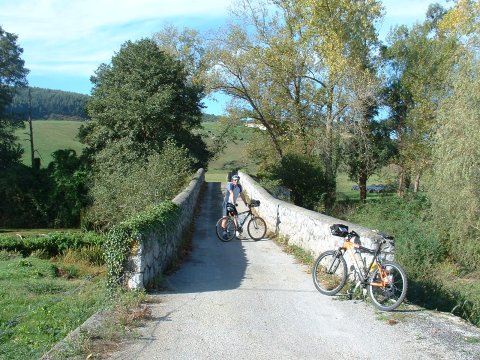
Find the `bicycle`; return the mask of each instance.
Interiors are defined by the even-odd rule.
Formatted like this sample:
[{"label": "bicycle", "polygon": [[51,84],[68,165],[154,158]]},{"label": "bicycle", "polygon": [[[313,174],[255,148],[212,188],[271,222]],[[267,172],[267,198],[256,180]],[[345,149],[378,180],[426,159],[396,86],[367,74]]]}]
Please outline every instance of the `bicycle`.
[{"label": "bicycle", "polygon": [[[223,216],[216,222],[216,233],[218,238],[222,241],[227,242],[232,240],[235,236],[237,230],[240,234],[243,230],[243,226],[249,217],[251,217],[247,225],[247,232],[252,239],[256,241],[261,239],[265,236],[267,229],[265,220],[253,213],[252,208],[260,206],[260,200],[252,200],[248,206],[248,210],[237,214],[233,211],[228,211],[226,219],[226,228],[222,227]],[[236,219],[239,225],[238,229],[234,219]]]},{"label": "bicycle", "polygon": [[[377,232],[380,237],[373,250],[360,245],[360,236],[354,231],[348,231],[348,226],[341,224],[335,224],[330,227],[332,235],[344,238],[343,244],[337,249],[324,252],[317,257],[312,269],[312,274],[314,285],[320,293],[331,296],[335,295],[342,290],[352,273],[355,287],[347,292],[347,296],[351,299],[354,293],[360,286],[367,291],[369,297],[377,308],[384,311],[392,311],[402,303],[406,296],[408,284],[406,272],[398,263],[387,259],[393,252],[394,246],[394,238],[385,234]],[[353,265],[350,269],[350,274],[347,270],[347,265],[344,255],[349,253]],[[368,267],[366,258],[361,254],[368,254],[373,256]]]}]

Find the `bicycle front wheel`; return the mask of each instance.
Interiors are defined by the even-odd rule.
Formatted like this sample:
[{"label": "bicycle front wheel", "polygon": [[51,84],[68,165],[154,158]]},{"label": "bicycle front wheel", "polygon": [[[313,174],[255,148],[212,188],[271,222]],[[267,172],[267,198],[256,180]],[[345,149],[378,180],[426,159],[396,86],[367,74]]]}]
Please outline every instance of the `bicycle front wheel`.
[{"label": "bicycle front wheel", "polygon": [[226,220],[225,228],[222,227],[222,221],[225,219],[221,218],[219,219],[216,224],[216,232],[217,236],[221,241],[228,242],[232,240],[235,237],[236,233],[236,227],[232,217],[228,216]]},{"label": "bicycle front wheel", "polygon": [[261,239],[265,236],[267,229],[266,222],[261,218],[257,216],[256,216],[250,220],[247,226],[247,230],[249,235],[252,239],[256,241]]},{"label": "bicycle front wheel", "polygon": [[371,275],[368,287],[368,294],[375,306],[379,309],[385,311],[390,311],[395,309],[402,303],[406,296],[408,284],[405,270],[397,263],[390,261],[383,261],[381,267],[377,268]]},{"label": "bicycle front wheel", "polygon": [[342,254],[338,251],[330,250],[319,255],[314,264],[312,270],[312,275],[314,284],[318,291],[323,294],[331,296],[337,294],[344,286],[347,280],[348,273],[347,272],[347,264]]}]

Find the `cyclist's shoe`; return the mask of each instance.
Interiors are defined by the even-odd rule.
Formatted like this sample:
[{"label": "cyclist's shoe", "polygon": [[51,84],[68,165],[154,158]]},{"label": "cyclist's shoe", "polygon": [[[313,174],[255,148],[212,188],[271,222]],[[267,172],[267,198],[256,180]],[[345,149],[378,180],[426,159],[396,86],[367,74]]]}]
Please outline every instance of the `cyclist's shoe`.
[{"label": "cyclist's shoe", "polygon": [[223,233],[222,238],[225,240],[229,239],[228,238],[227,232],[224,230]]},{"label": "cyclist's shoe", "polygon": [[242,234],[243,230],[242,227],[240,227],[237,229],[237,233],[239,234]]}]

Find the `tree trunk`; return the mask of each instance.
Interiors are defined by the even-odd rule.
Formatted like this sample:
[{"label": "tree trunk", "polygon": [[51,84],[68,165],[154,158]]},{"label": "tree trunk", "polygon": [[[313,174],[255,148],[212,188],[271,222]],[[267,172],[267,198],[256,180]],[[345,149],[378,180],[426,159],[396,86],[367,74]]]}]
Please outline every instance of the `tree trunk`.
[{"label": "tree trunk", "polygon": [[419,191],[420,183],[421,172],[418,172],[415,179],[414,186],[414,190],[413,188],[414,193],[417,193]]},{"label": "tree trunk", "polygon": [[398,184],[397,195],[398,197],[402,197],[404,196],[405,180],[405,172],[402,166],[399,176]]},{"label": "tree trunk", "polygon": [[330,100],[327,106],[326,127],[325,145],[324,152],[325,156],[324,160],[325,166],[325,174],[328,184],[329,182],[327,197],[325,200],[325,204],[328,210],[332,207],[335,201],[336,197],[336,185],[334,169],[333,162],[333,92],[334,90],[332,86],[330,89]]},{"label": "tree trunk", "polygon": [[364,203],[366,200],[367,193],[366,188],[367,180],[367,176],[365,171],[361,171],[359,177],[358,181],[360,194],[360,201]]}]

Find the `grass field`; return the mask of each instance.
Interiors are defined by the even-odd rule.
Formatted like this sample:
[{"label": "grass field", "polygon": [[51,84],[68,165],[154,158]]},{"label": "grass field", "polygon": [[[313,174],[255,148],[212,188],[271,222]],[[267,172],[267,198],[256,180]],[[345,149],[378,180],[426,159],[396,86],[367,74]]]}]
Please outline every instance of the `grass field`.
[{"label": "grass field", "polygon": [[[52,160],[52,153],[57,150],[62,149],[74,149],[79,156],[84,146],[77,139],[78,130],[82,122],[78,121],[35,120],[32,125],[33,129],[34,139],[35,157],[41,158],[41,167],[47,167]],[[27,165],[31,165],[31,153],[30,148],[28,123],[26,123],[25,128],[16,130],[16,136],[18,137],[20,145],[23,147],[24,151],[22,158],[23,163]]]},{"label": "grass field", "polygon": [[[231,127],[228,133],[233,136],[233,140],[229,141],[228,145],[209,163],[208,170],[206,174],[206,181],[211,182],[220,182],[225,181],[228,172],[235,168],[242,169],[252,173],[256,173],[256,166],[254,160],[248,158],[246,151],[246,145],[256,130],[239,125]],[[202,125],[204,130],[205,140],[207,144],[212,144],[214,136],[220,136],[225,129],[225,126],[217,122],[204,122]]]},{"label": "grass field", "polygon": [[19,254],[0,251],[0,359],[38,359],[57,342],[62,339],[72,330],[82,323],[105,304],[104,278],[105,274],[105,266],[93,266],[79,259],[76,255],[69,253],[55,259],[46,259],[34,256],[23,258]]}]

